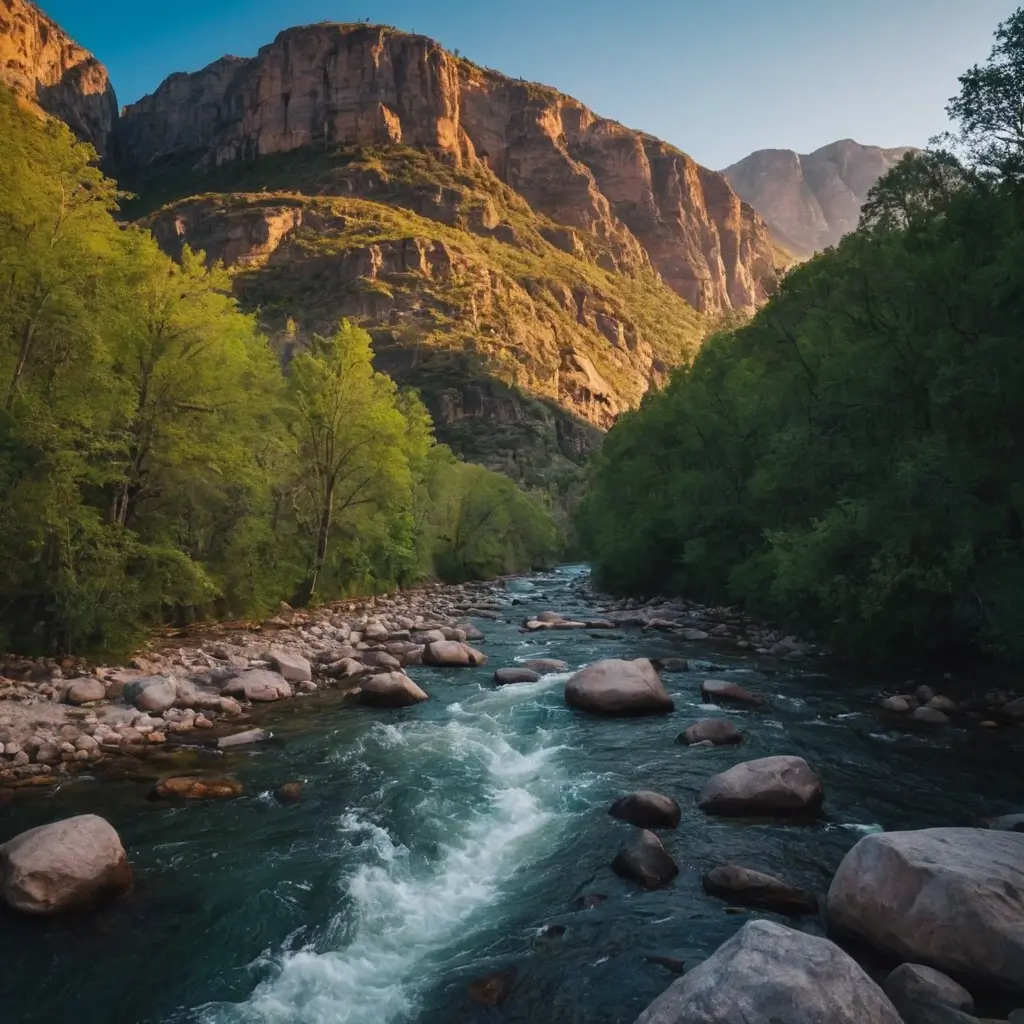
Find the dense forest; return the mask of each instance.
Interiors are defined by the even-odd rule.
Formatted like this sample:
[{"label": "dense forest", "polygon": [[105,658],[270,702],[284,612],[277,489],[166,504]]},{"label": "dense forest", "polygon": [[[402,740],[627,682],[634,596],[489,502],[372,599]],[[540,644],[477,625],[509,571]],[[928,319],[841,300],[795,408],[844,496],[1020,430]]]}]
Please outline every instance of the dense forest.
[{"label": "dense forest", "polygon": [[253,318],[238,312],[226,272],[187,250],[179,263],[165,256],[147,232],[116,220],[121,194],[96,166],[96,154],[56,121],[41,122],[0,89],[0,458],[0,647],[30,652],[111,649],[127,645],[146,627],[159,622],[257,613],[285,599],[304,603],[436,578],[459,580],[521,570],[551,561],[560,542],[549,512],[507,478],[458,460],[434,439],[428,412],[414,392],[400,392],[388,377],[374,370],[369,335],[346,322],[331,337],[318,337],[283,369]]},{"label": "dense forest", "polygon": [[955,130],[924,152],[909,155],[874,187],[857,232],[789,274],[778,295],[749,322],[711,338],[696,360],[614,426],[592,471],[578,526],[603,584],[631,595],[668,592],[732,602],[827,639],[837,650],[860,657],[916,658],[975,650],[1020,660],[1024,655],[1024,123],[1024,13],[1022,8],[999,28],[990,60],[960,77],[961,90],[947,108]]}]

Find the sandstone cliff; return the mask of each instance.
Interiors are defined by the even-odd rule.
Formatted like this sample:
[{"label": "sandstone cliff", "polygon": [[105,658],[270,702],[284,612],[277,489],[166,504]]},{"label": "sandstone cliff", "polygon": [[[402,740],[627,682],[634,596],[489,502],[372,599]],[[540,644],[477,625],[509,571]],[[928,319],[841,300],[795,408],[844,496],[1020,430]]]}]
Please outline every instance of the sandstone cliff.
[{"label": "sandstone cliff", "polygon": [[600,264],[608,270],[635,273],[651,266],[676,293],[704,312],[755,309],[777,285],[771,243],[762,220],[738,198],[725,180],[664,143],[600,117],[575,100],[550,89],[506,77],[450,55],[432,40],[381,27],[322,24],[285,31],[253,59],[225,58],[196,74],[171,76],[154,94],[127,108],[118,131],[117,157],[128,174],[143,175],[169,161],[202,170],[302,149],[344,146],[381,147],[400,145],[422,150],[457,168],[486,168],[525,199],[533,210],[559,225],[586,232],[600,245]]},{"label": "sandstone cliff", "polygon": [[824,147],[808,155],[801,155],[789,150],[760,150],[722,171],[738,195],[752,206],[767,222],[777,240],[797,256],[804,257],[836,243],[843,235],[856,228],[861,208],[874,183],[907,153],[914,150],[910,147],[887,149],[861,145],[851,140],[843,140]]},{"label": "sandstone cliff", "polygon": [[63,120],[80,138],[93,144],[100,153],[104,152],[118,117],[117,101],[105,69],[92,55],[72,41],[61,28],[27,0],[0,0],[0,82],[13,89],[21,99],[35,109]]}]

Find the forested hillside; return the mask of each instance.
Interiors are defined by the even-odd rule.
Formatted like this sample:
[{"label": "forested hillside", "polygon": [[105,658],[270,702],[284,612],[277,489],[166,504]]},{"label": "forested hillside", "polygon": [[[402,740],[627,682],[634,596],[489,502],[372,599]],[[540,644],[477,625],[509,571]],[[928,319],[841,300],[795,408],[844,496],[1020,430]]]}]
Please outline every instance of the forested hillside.
[{"label": "forested hillside", "polygon": [[223,616],[256,612],[284,599],[306,601],[441,575],[448,580],[490,575],[547,562],[558,548],[555,528],[549,514],[505,477],[462,463],[434,440],[430,419],[419,398],[373,368],[369,335],[347,323],[310,340],[284,373],[253,318],[238,311],[228,275],[185,247],[176,263],[162,252],[148,231],[115,222],[118,188],[95,168],[95,153],[58,121],[40,121],[0,89],[0,288],[0,595],[5,649],[64,651],[124,645],[148,624],[214,613]]},{"label": "forested hillside", "polygon": [[906,157],[872,189],[859,230],[788,276],[779,294],[747,324],[712,338],[691,367],[677,371],[670,385],[619,419],[593,470],[579,524],[603,583],[625,593],[669,592],[733,601],[816,633],[846,653],[913,658],[962,648],[1024,657],[1024,358],[1024,130],[1017,115],[1024,102],[1024,8],[1000,27],[990,61],[967,72],[948,110],[958,130],[930,152]]}]

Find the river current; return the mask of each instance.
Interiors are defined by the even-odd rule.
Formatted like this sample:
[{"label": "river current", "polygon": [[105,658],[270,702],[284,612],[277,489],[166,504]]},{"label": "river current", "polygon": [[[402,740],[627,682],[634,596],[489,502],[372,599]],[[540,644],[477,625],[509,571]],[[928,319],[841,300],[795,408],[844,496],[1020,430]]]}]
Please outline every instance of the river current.
[{"label": "river current", "polygon": [[[478,621],[490,663],[485,669],[410,669],[432,699],[411,709],[373,712],[327,694],[285,702],[260,716],[275,738],[214,763],[245,782],[244,798],[176,807],[147,800],[151,781],[77,779],[48,794],[23,794],[0,809],[0,841],[32,826],[75,813],[102,813],[119,830],[132,862],[137,886],[129,898],[93,916],[31,921],[0,911],[0,1021],[63,1024],[629,1024],[675,977],[657,958],[691,962],[707,956],[756,912],[742,912],[702,893],[700,875],[730,860],[823,892],[844,853],[868,830],[972,824],[977,817],[1016,809],[1022,731],[904,732],[875,714],[879,680],[824,670],[812,660],[765,674],[755,658],[624,629],[607,635],[578,632],[520,633],[518,620],[546,608],[584,612],[576,588],[584,569],[571,566],[515,583],[505,595],[510,622]],[[663,676],[677,711],[660,719],[606,720],[583,716],[563,704],[565,674],[497,689],[492,670],[531,657],[555,657],[578,667],[604,657],[690,657],[693,671]],[[824,779],[825,817],[813,825],[709,819],[693,802],[706,778],[739,761],[779,753],[803,755]],[[661,837],[682,870],[670,888],[648,893],[614,875],[608,865],[631,829],[606,814],[612,799],[639,787],[668,793],[683,806],[682,824]],[[686,724],[709,713],[731,715],[748,735],[739,748],[690,750],[673,742]],[[702,706],[698,683],[709,674],[738,681],[769,698],[766,710],[747,712]],[[476,1006],[466,992],[471,981],[499,971],[509,983],[501,1006]],[[270,795],[277,784],[305,779],[304,800],[284,807]],[[595,909],[580,908],[584,893],[608,897]],[[820,933],[814,919],[795,924]]]}]

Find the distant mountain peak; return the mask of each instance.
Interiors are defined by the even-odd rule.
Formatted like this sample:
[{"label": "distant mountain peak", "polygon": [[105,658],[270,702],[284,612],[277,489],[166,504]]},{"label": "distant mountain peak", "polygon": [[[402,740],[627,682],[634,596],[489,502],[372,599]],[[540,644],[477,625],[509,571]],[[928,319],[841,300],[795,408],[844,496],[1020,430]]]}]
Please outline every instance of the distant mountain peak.
[{"label": "distant mountain peak", "polygon": [[872,185],[914,147],[885,148],[861,144],[851,139],[842,139],[823,146],[809,154],[799,154],[792,150],[766,149],[757,151],[722,171],[738,195],[762,215],[778,242],[797,256],[804,257],[836,243],[843,235],[856,228],[861,210]]}]

